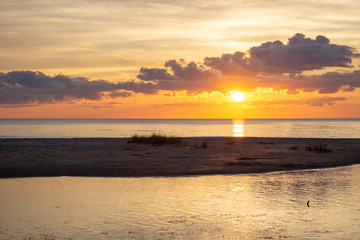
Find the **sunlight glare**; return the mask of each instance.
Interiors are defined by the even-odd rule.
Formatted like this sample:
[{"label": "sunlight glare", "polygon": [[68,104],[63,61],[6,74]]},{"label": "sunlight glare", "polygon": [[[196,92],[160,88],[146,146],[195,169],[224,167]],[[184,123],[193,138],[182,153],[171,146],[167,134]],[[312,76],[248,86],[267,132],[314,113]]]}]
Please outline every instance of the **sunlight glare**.
[{"label": "sunlight glare", "polygon": [[234,91],[230,91],[230,95],[233,100],[233,101],[238,102],[240,102],[245,100],[245,94],[241,92]]}]

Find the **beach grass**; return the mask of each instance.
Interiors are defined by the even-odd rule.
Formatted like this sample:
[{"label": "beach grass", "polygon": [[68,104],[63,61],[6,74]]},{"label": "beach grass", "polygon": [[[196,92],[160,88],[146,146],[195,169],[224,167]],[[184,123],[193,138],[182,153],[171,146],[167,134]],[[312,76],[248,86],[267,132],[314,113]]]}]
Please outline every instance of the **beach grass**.
[{"label": "beach grass", "polygon": [[328,148],[326,144],[313,144],[315,145],[310,145],[306,146],[306,150],[309,151],[315,151],[323,153],[328,152],[332,152],[332,150]]},{"label": "beach grass", "polygon": [[171,145],[182,146],[186,146],[187,144],[182,138],[174,136],[169,136],[165,134],[162,134],[154,133],[149,136],[143,136],[135,134],[128,140],[128,144],[129,143],[148,144],[157,146],[162,145]]},{"label": "beach grass", "polygon": [[194,148],[198,149],[201,148],[208,148],[208,142],[205,140],[204,140],[199,144],[194,144]]},{"label": "beach grass", "polygon": [[[144,176],[159,176],[254,173],[300,169],[324,168],[356,164],[360,164],[360,139],[336,139],[274,138],[243,138],[240,145],[238,138],[235,145],[226,145],[226,141],[230,139],[229,137],[176,137],[172,134],[167,133],[147,134],[143,137],[141,133],[128,138],[98,138],[50,139],[46,138],[40,139],[0,139],[0,178],[26,177],[65,176],[101,176],[106,177],[115,176],[119,177]],[[259,142],[272,142],[272,145],[259,145]]]},{"label": "beach grass", "polygon": [[291,150],[298,150],[298,146],[292,146],[288,149]]}]

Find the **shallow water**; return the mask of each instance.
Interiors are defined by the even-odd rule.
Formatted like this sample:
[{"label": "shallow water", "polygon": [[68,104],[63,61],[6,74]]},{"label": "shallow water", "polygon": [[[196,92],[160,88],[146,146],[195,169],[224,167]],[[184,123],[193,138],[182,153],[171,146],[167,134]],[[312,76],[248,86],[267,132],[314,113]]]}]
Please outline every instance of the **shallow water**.
[{"label": "shallow water", "polygon": [[[108,178],[69,177],[0,179],[0,239],[147,239],[278,239],[282,238],[299,239],[360,239],[360,165],[321,170],[251,175],[224,175],[189,177]],[[310,199],[310,208],[305,204]]]},{"label": "shallow water", "polygon": [[51,138],[104,137],[129,137],[135,134],[165,133],[183,137],[217,136],[258,137],[325,138],[360,138],[360,119],[137,119],[0,119],[0,138],[16,138],[20,137]]}]

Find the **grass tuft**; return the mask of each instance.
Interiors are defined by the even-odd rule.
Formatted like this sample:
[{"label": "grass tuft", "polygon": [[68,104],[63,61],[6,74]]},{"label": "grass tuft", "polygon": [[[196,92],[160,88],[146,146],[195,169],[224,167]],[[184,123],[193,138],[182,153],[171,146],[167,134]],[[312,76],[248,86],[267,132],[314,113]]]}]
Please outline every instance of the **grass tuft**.
[{"label": "grass tuft", "polygon": [[166,145],[171,144],[169,145],[183,146],[187,146],[187,143],[184,141],[179,137],[172,136],[168,136],[164,134],[158,134],[154,133],[149,136],[140,136],[136,134],[129,139],[128,142],[129,143],[147,144],[152,145],[158,146],[161,145]]},{"label": "grass tuft", "polygon": [[202,144],[194,144],[194,148],[207,148],[208,146],[208,142],[204,140],[200,143]]},{"label": "grass tuft", "polygon": [[332,150],[326,147],[328,146],[325,144],[313,144],[315,145],[310,145],[306,147],[306,150],[309,151],[315,151],[323,153],[328,152],[332,152]]}]

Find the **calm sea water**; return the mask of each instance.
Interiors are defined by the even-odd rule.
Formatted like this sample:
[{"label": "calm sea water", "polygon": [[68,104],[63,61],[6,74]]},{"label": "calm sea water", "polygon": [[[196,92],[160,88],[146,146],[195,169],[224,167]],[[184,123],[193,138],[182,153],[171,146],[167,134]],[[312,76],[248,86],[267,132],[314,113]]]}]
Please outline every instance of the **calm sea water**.
[{"label": "calm sea water", "polygon": [[94,138],[99,137],[129,137],[135,134],[141,134],[162,133],[185,137],[198,136],[234,136],[257,137],[293,137],[316,138],[360,138],[360,119],[243,119],[151,119],[61,119],[0,119],[0,138],[22,137],[47,138],[55,138],[62,137],[67,138],[90,137]]},{"label": "calm sea water", "polygon": [[[0,179],[0,239],[50,240],[105,239],[284,239],[360,239],[360,165],[330,169],[251,175],[227,175],[188,177],[115,178],[93,178],[71,177]],[[310,208],[305,204],[310,200]]]}]

